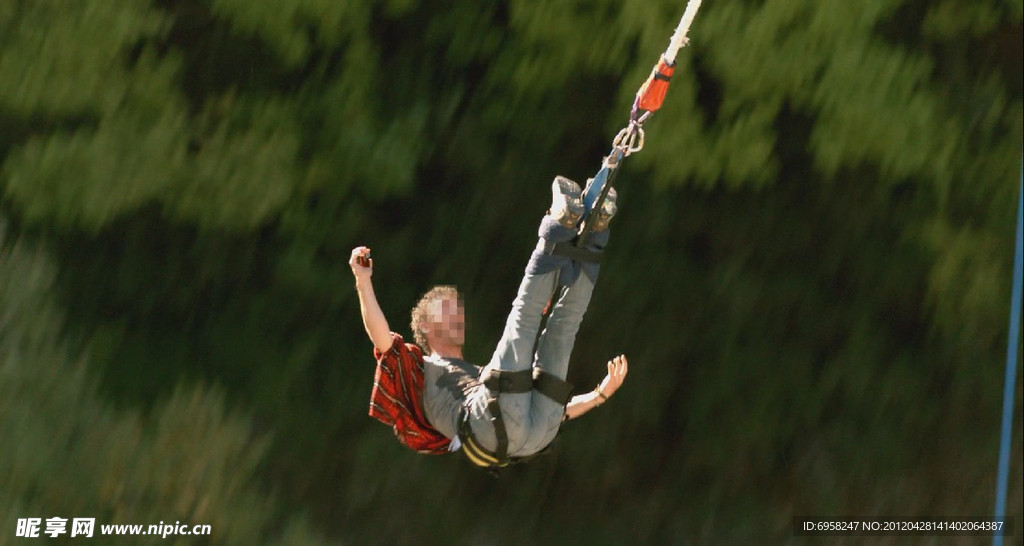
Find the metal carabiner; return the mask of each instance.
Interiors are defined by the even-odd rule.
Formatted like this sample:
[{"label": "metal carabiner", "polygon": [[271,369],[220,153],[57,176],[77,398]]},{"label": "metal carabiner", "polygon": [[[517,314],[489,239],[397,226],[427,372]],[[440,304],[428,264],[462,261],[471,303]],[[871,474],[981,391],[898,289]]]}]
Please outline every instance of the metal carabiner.
[{"label": "metal carabiner", "polygon": [[621,151],[624,157],[639,151],[643,148],[645,136],[644,131],[640,124],[632,121],[629,126],[620,131],[613,141],[613,148]]}]

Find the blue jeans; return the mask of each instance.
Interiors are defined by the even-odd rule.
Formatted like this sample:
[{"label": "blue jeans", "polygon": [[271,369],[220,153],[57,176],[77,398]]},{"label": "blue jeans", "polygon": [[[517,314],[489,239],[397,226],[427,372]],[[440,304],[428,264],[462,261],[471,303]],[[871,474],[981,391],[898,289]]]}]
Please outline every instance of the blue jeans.
[{"label": "blue jeans", "polygon": [[[556,290],[558,270],[540,274],[525,274],[507,320],[503,334],[490,361],[485,368],[493,368],[505,372],[515,372],[537,367],[561,380],[565,380],[577,332],[590,302],[595,282],[587,274],[579,275],[555,303],[539,341],[537,335],[542,319],[542,311]],[[500,393],[498,399],[508,438],[508,456],[522,457],[536,453],[545,448],[557,435],[564,412],[564,406],[542,394],[535,391],[523,393]],[[483,448],[494,451],[496,447],[495,433],[486,409],[487,389],[481,387],[469,398],[470,424],[474,435]]]}]

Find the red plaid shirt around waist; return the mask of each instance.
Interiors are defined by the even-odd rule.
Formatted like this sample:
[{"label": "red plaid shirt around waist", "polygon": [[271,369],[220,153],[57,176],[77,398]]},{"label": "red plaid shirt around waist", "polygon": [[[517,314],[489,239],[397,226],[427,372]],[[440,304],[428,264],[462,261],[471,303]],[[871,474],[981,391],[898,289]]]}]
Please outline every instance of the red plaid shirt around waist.
[{"label": "red plaid shirt around waist", "polygon": [[383,353],[374,347],[374,356],[377,361],[368,415],[391,427],[400,443],[420,453],[429,454],[441,454],[449,452],[450,440],[432,427],[426,417],[423,407],[424,375],[422,350],[414,344],[407,344],[399,334],[392,333],[393,342],[391,348]]}]

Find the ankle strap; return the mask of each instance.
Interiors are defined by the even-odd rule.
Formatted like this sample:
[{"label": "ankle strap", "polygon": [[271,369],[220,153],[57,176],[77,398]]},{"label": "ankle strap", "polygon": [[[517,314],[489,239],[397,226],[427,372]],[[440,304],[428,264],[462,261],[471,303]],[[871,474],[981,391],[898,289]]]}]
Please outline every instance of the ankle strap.
[{"label": "ankle strap", "polygon": [[579,247],[567,242],[555,243],[550,254],[566,257],[572,260],[583,263],[600,263],[603,253],[602,251],[594,251]]}]

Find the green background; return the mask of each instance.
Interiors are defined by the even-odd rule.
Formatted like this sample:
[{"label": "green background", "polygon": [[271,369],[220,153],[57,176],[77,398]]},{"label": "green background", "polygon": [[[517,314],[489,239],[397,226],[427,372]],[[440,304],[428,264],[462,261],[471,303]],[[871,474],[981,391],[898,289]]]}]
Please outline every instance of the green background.
[{"label": "green background", "polygon": [[[471,1],[2,0],[0,16],[0,544],[14,543],[18,517],[96,517],[98,523],[210,523],[212,537],[167,539],[197,544],[589,544],[892,543],[881,539],[806,539],[792,536],[793,516],[985,517],[993,511],[1022,138],[1022,2],[1018,0],[711,0],[700,8],[664,106],[647,125],[646,148],[625,162],[616,182],[620,208],[594,300],[579,335],[569,379],[585,391],[600,380],[608,357],[628,354],[631,374],[613,401],[564,428],[554,454],[493,479],[458,456],[428,457],[411,454],[366,413],[374,366],[346,260],[355,245],[373,248],[377,294],[393,329],[408,336],[408,310],[433,283],[457,284],[467,297],[467,358],[484,362],[498,338],[557,173],[582,181],[594,174],[685,6],[661,0]],[[1009,501],[1019,540],[1022,521],[1021,386],[1018,374]]]}]

